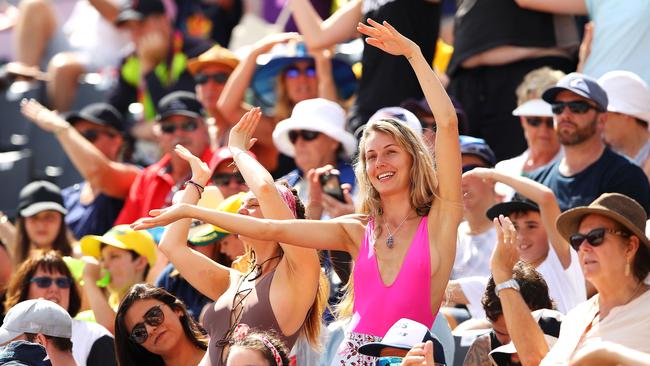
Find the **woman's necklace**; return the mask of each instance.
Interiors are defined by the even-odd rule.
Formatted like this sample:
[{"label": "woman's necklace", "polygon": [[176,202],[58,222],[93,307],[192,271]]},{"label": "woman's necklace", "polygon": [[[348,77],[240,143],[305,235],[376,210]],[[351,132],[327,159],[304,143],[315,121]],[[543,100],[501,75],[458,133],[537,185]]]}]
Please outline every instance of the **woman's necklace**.
[{"label": "woman's necklace", "polygon": [[388,233],[386,242],[386,246],[390,249],[392,249],[394,245],[394,236],[399,230],[404,222],[409,218],[410,214],[409,212],[407,215],[397,227],[394,232],[391,232],[391,231],[387,222],[385,222],[385,226]]}]

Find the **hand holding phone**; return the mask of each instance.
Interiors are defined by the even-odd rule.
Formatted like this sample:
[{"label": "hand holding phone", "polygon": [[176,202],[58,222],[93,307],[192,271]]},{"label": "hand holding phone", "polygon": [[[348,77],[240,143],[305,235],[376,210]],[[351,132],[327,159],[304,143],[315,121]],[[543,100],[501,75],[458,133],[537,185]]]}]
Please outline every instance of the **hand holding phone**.
[{"label": "hand holding phone", "polygon": [[329,172],[322,174],[319,178],[320,184],[322,188],[323,192],[335,198],[342,203],[346,203],[344,195],[341,186],[339,175]]}]

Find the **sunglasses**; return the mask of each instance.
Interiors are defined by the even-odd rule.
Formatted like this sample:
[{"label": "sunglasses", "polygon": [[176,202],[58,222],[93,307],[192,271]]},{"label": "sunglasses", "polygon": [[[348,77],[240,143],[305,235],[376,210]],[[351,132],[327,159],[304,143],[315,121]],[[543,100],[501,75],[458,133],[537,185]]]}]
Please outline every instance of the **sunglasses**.
[{"label": "sunglasses", "polygon": [[550,129],[554,129],[554,123],[552,118],[546,117],[525,117],[526,123],[532,127],[538,127],[542,125],[543,124]]},{"label": "sunglasses", "polygon": [[230,75],[226,73],[222,72],[217,72],[219,73],[206,74],[200,73],[194,76],[194,79],[196,83],[201,85],[206,83],[210,80],[213,80],[215,83],[220,84],[225,84],[228,79]]},{"label": "sunglasses", "polygon": [[295,144],[299,137],[303,139],[305,141],[311,141],[317,139],[320,134],[320,132],[307,130],[291,130],[293,131],[289,131],[289,139],[292,144]]},{"label": "sunglasses", "polygon": [[301,75],[305,75],[306,77],[311,78],[316,77],[316,71],[314,66],[307,66],[309,67],[302,69],[294,66],[286,68],[285,71],[285,76],[291,79],[293,79],[297,78]]},{"label": "sunglasses", "polygon": [[587,102],[583,101],[572,101],[568,102],[556,102],[551,105],[552,111],[553,114],[558,115],[562,113],[567,106],[570,112],[576,114],[583,114],[587,113],[590,109],[599,110],[596,106],[594,106]]},{"label": "sunglasses", "polygon": [[98,139],[101,134],[103,134],[109,137],[109,138],[113,138],[117,135],[116,134],[110,131],[103,129],[88,129],[84,131],[80,133],[80,134],[90,142],[93,143]]},{"label": "sunglasses", "polygon": [[34,283],[40,288],[45,289],[50,287],[54,282],[58,288],[62,289],[66,289],[71,287],[72,281],[70,278],[64,277],[59,277],[55,278],[51,277],[35,277],[29,280],[30,283]]},{"label": "sunglasses", "polygon": [[375,365],[376,366],[398,366],[402,364],[403,360],[403,358],[399,357],[381,357],[376,360]]},{"label": "sunglasses", "polygon": [[233,180],[240,185],[245,184],[245,181],[243,177],[240,173],[215,173],[212,177],[212,183],[216,186],[224,186],[229,184]]},{"label": "sunglasses", "polygon": [[133,342],[137,344],[141,344],[145,342],[148,338],[148,332],[145,325],[146,324],[153,327],[156,327],[162,324],[165,320],[163,310],[161,309],[161,305],[155,305],[146,312],[143,318],[143,322],[137,323],[133,328],[131,332],[129,337]]},{"label": "sunglasses", "polygon": [[570,236],[569,240],[571,247],[577,251],[585,240],[593,247],[597,247],[601,245],[604,241],[604,237],[606,233],[610,233],[616,235],[628,238],[630,234],[626,232],[618,230],[603,228],[597,228],[592,230],[586,234],[576,233]]},{"label": "sunglasses", "polygon": [[191,119],[193,120],[186,120],[180,123],[168,122],[161,122],[160,125],[161,131],[166,134],[173,134],[176,130],[178,128],[185,132],[192,132],[196,130],[199,126],[197,120]]}]

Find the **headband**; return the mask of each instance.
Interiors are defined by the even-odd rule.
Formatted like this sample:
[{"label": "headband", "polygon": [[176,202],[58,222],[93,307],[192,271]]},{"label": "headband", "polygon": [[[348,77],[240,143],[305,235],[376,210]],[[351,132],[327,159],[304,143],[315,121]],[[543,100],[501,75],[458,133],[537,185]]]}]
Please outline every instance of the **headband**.
[{"label": "headband", "polygon": [[233,339],[237,341],[241,341],[248,337],[254,339],[261,341],[265,346],[265,347],[271,351],[276,362],[276,366],[282,366],[283,364],[281,356],[277,349],[272,343],[269,339],[259,334],[253,334],[249,335],[250,328],[248,325],[240,323],[238,324],[233,333]]},{"label": "headband", "polygon": [[289,207],[295,219],[297,217],[296,210],[296,199],[290,189],[283,185],[277,184],[276,183],[276,187],[286,205]]}]

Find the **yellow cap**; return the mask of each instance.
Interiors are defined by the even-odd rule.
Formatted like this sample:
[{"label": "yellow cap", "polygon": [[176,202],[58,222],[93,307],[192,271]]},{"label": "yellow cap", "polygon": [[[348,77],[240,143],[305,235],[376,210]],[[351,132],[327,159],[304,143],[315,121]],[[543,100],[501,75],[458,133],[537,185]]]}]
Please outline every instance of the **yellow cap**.
[{"label": "yellow cap", "polygon": [[150,266],[154,265],[156,261],[156,245],[151,235],[147,231],[143,230],[136,231],[132,229],[127,225],[117,225],[101,236],[88,235],[81,238],[80,243],[82,254],[100,259],[101,253],[101,244],[109,245],[120,249],[131,250],[146,258]]},{"label": "yellow cap", "polygon": [[[229,197],[222,201],[217,208],[217,211],[236,214],[241,206],[242,201],[243,197],[246,193],[244,192],[240,192]],[[219,232],[228,234],[230,233],[226,230],[217,226],[214,226],[214,229]]]},{"label": "yellow cap", "polygon": [[[198,246],[205,246],[216,242],[226,236],[216,231],[212,225],[203,223],[197,220],[196,219],[195,224],[190,229],[188,235],[188,242],[193,245]],[[216,210],[220,203],[224,201],[223,195],[217,186],[206,186],[200,200],[198,201],[197,206]]]},{"label": "yellow cap", "polygon": [[197,57],[189,60],[187,66],[189,72],[193,75],[197,73],[202,67],[212,64],[224,65],[233,69],[238,65],[239,61],[236,55],[226,48],[222,47],[219,45],[215,45]]}]

